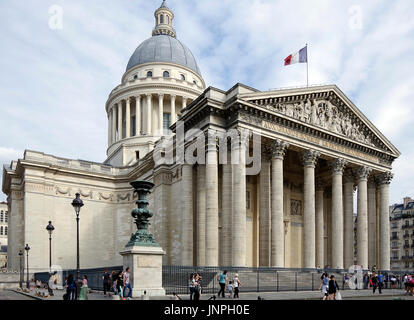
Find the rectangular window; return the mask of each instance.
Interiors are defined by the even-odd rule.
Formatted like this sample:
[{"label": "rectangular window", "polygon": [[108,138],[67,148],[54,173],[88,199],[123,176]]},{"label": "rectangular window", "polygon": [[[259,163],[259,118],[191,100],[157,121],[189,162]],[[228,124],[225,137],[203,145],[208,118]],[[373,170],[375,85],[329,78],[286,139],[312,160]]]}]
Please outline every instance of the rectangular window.
[{"label": "rectangular window", "polygon": [[8,223],[8,211],[6,211],[5,214],[5,222]]},{"label": "rectangular window", "polygon": [[8,233],[8,227],[5,227],[5,235],[9,234]]},{"label": "rectangular window", "polygon": [[171,114],[167,113],[164,113],[163,116],[163,134],[166,135],[170,135],[171,133],[170,129],[171,123]]},{"label": "rectangular window", "polygon": [[137,136],[136,129],[136,119],[135,121],[136,117],[134,116],[133,115],[131,120],[132,122],[132,132],[133,136]]}]

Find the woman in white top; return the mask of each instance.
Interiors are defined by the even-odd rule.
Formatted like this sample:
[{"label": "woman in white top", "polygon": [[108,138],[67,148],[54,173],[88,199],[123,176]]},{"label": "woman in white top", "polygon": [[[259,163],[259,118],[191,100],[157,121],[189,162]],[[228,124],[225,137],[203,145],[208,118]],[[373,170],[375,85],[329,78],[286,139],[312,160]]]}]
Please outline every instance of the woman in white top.
[{"label": "woman in white top", "polygon": [[233,298],[239,298],[239,287],[241,286],[241,282],[240,282],[238,274],[235,274],[235,276],[233,280],[234,295]]}]

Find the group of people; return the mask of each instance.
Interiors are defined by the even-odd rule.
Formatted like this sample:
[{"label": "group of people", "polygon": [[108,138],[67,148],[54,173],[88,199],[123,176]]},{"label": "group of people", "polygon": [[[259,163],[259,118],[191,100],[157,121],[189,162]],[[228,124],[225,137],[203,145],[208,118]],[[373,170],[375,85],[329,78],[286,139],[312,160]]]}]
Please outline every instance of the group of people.
[{"label": "group of people", "polygon": [[[128,266],[125,271],[122,270],[117,272],[113,270],[110,275],[105,268],[102,278],[103,283],[104,295],[106,298],[107,294],[111,297],[111,291],[115,295],[119,295],[121,300],[132,299],[132,290],[130,274],[130,269]],[[128,289],[128,294],[126,293]]]},{"label": "group of people", "polygon": [[79,296],[78,298],[78,293],[76,289],[76,280],[75,280],[73,275],[71,273],[69,276],[65,278],[65,283],[64,285],[66,289],[66,293],[63,298],[65,299],[63,300],[88,300],[88,294],[89,290],[87,276],[83,274],[80,286]]},{"label": "group of people", "polygon": [[[219,283],[220,289],[217,295],[219,297],[225,298],[226,296],[225,292],[227,287],[228,297],[231,298],[239,298],[239,288],[241,284],[238,274],[235,274],[234,278],[229,281],[226,270],[222,272],[217,276],[217,280]],[[201,300],[202,288],[201,284],[202,278],[199,273],[195,273],[190,275],[189,284],[190,296],[190,300]]]},{"label": "group of people", "polygon": [[323,273],[321,277],[321,281],[320,290],[322,291],[323,295],[322,301],[323,300],[341,300],[342,298],[340,292],[339,287],[335,279],[334,275],[329,276],[327,273]]}]

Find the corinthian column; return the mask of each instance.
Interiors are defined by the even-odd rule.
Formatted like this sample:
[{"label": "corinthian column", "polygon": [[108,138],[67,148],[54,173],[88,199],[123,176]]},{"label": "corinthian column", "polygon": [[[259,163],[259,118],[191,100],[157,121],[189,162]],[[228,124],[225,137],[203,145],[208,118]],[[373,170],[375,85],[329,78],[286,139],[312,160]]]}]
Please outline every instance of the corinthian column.
[{"label": "corinthian column", "polygon": [[218,248],[218,179],[217,150],[216,137],[214,133],[209,131],[207,135],[208,138],[206,154],[206,207],[206,266],[218,266],[218,259],[219,255]]},{"label": "corinthian column", "polygon": [[324,190],[325,184],[322,180],[318,179],[316,181],[316,195],[315,214],[316,218],[315,224],[316,224],[315,228],[316,236],[315,234],[316,250],[316,266],[323,268],[324,266]]},{"label": "corinthian column", "polygon": [[377,264],[377,250],[376,246],[377,232],[377,215],[376,192],[376,182],[373,176],[370,176],[368,180],[368,262],[369,268]]},{"label": "corinthian column", "polygon": [[368,213],[367,190],[367,183],[368,177],[372,169],[368,167],[364,166],[359,168],[357,172],[358,182],[358,188],[357,211],[357,264],[361,266],[366,269],[368,266]]},{"label": "corinthian column", "polygon": [[182,195],[183,199],[182,216],[181,224],[182,228],[181,232],[182,246],[182,265],[189,266],[193,265],[193,169],[192,165],[184,164],[182,170],[182,182],[181,180],[183,194]]},{"label": "corinthian column", "polygon": [[352,169],[348,168],[345,172],[344,177],[345,182],[344,185],[344,266],[346,270],[354,264],[354,207],[353,203],[354,185],[354,177]]},{"label": "corinthian column", "polygon": [[135,118],[136,122],[136,127],[135,125],[136,131],[135,136],[140,136],[141,134],[141,96],[139,95],[137,96],[136,97],[136,114]]},{"label": "corinthian column", "polygon": [[159,98],[159,102],[158,106],[159,116],[158,115],[159,121],[159,133],[161,136],[164,135],[163,128],[163,115],[164,111],[163,102],[164,95],[163,94],[159,94],[158,96]]},{"label": "corinthian column", "polygon": [[304,268],[314,269],[315,267],[315,204],[315,166],[320,153],[314,150],[308,150],[303,154],[304,174]]},{"label": "corinthian column", "polygon": [[116,114],[115,105],[113,105],[112,108],[112,143],[115,143],[116,141]]},{"label": "corinthian column", "polygon": [[118,140],[122,140],[123,136],[122,130],[123,132],[123,125],[122,127],[123,122],[122,115],[122,102],[121,100],[118,104]]},{"label": "corinthian column", "polygon": [[221,190],[222,198],[222,222],[221,239],[223,240],[221,244],[221,264],[224,266],[232,266],[232,235],[233,231],[232,214],[232,196],[233,194],[232,177],[231,152],[228,152],[227,163],[222,165],[222,192]]},{"label": "corinthian column", "polygon": [[331,256],[333,268],[344,269],[343,258],[343,252],[344,254],[343,245],[343,208],[342,185],[342,179],[343,171],[346,165],[346,160],[340,158],[336,160],[331,163],[332,175],[332,234],[332,252]]},{"label": "corinthian column", "polygon": [[130,136],[130,122],[131,117],[130,113],[130,99],[129,96],[126,100],[126,138],[129,138]]},{"label": "corinthian column", "polygon": [[284,258],[285,254],[284,249],[284,236],[285,234],[284,229],[283,194],[284,190],[283,185],[283,163],[284,157],[289,146],[289,144],[280,140],[275,140],[272,145],[272,200],[271,223],[271,267],[285,267]]},{"label": "corinthian column", "polygon": [[260,182],[259,186],[260,192],[259,220],[259,266],[264,267],[270,267],[270,251],[271,235],[270,231],[271,219],[271,183],[270,179],[271,175],[271,167],[270,156],[266,154],[262,154],[262,158],[260,176]]},{"label": "corinthian column", "polygon": [[205,266],[206,250],[206,216],[206,195],[205,191],[206,183],[205,178],[206,170],[205,165],[199,164],[197,168],[197,247],[197,266]]},{"label": "corinthian column", "polygon": [[239,135],[241,138],[240,144],[236,143],[232,144],[232,152],[236,157],[236,163],[232,165],[233,173],[233,193],[232,197],[233,201],[233,214],[232,243],[232,262],[233,266],[242,267],[246,267],[246,164],[245,156],[248,145],[248,140],[243,131],[239,131]]},{"label": "corinthian column", "polygon": [[171,124],[173,124],[177,121],[176,112],[176,104],[175,106],[176,100],[176,95],[171,95]]},{"label": "corinthian column", "polygon": [[390,240],[389,217],[389,186],[394,175],[390,172],[385,172],[380,176],[379,185],[380,206],[379,211],[379,248],[380,251],[379,254],[380,269],[384,271],[390,271]]},{"label": "corinthian column", "polygon": [[146,107],[147,113],[147,135],[150,136],[152,135],[152,94],[146,94],[147,100],[147,109]]}]

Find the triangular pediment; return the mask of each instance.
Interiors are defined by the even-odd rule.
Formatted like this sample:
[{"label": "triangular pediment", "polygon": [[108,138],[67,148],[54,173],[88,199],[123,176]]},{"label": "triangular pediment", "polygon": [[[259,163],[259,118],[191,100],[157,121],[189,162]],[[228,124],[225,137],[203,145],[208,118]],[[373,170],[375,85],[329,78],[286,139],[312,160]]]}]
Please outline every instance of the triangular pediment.
[{"label": "triangular pediment", "polygon": [[240,99],[250,103],[280,114],[284,116],[309,125],[313,127],[319,128],[361,144],[380,149],[397,157],[401,154],[391,143],[368,119],[336,86],[321,86],[315,87],[254,93],[239,96]]}]

